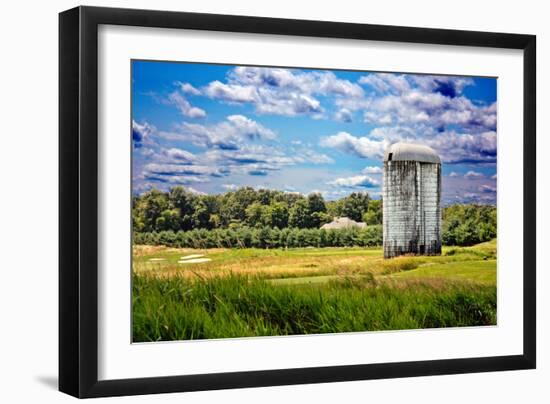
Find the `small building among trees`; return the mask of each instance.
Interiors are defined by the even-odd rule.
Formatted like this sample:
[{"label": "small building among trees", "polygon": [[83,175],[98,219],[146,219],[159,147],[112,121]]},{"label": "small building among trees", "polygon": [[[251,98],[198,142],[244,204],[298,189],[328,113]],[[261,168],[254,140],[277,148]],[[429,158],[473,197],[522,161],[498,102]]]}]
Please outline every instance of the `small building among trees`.
[{"label": "small building among trees", "polygon": [[360,228],[365,228],[367,223],[361,222],[357,222],[347,217],[336,217],[332,222],[321,225],[321,229],[329,230],[334,229],[346,229],[355,227]]}]

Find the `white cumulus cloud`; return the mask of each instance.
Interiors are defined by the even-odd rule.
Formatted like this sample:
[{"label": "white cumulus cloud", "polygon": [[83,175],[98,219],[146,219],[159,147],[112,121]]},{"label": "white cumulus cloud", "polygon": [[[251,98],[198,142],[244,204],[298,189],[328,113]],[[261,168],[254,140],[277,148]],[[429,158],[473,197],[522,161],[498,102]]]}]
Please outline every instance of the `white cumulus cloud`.
[{"label": "white cumulus cloud", "polygon": [[[357,98],[363,97],[364,93],[361,86],[348,80],[338,78],[334,73],[326,71],[305,71],[289,69],[239,66],[230,71],[225,82],[217,80],[211,82],[201,91],[208,97],[236,104],[250,103],[254,105],[257,113],[289,116],[302,115],[306,114],[316,118],[322,117],[325,110],[317,97],[322,96]],[[352,118],[350,111],[341,110],[335,117],[340,120],[348,121]]]},{"label": "white cumulus cloud", "polygon": [[352,122],[353,118],[352,113],[349,109],[345,108],[340,108],[335,114],[335,118],[337,121],[346,122]]},{"label": "white cumulus cloud", "polygon": [[187,117],[192,118],[202,118],[206,116],[206,112],[202,109],[197,107],[192,106],[186,98],[178,92],[174,91],[174,92],[170,93],[168,97],[168,102],[176,106],[179,110],[181,114]]},{"label": "white cumulus cloud", "polygon": [[176,83],[182,92],[192,95],[200,95],[201,93],[201,91],[189,83],[176,82]]},{"label": "white cumulus cloud", "polygon": [[225,149],[238,149],[241,144],[245,141],[251,141],[261,139],[272,139],[276,138],[276,133],[268,128],[253,120],[242,115],[230,115],[224,121],[214,124],[206,125],[195,123],[186,122],[176,125],[176,132],[161,133],[163,137],[172,140],[188,141],[198,146]]},{"label": "white cumulus cloud", "polygon": [[204,92],[208,97],[218,99],[229,102],[238,103],[242,103],[253,102],[259,98],[255,88],[251,86],[245,86],[237,84],[225,84],[217,80],[210,83],[209,85],[205,87]]},{"label": "white cumulus cloud", "polygon": [[328,182],[329,185],[340,187],[351,188],[368,188],[375,187],[379,185],[379,181],[367,175],[359,175],[355,176],[338,178],[332,181]]},{"label": "white cumulus cloud", "polygon": [[385,147],[385,141],[374,140],[367,137],[356,137],[346,132],[340,132],[335,135],[325,137],[321,139],[320,145],[324,147],[332,148],[364,158],[382,158]]},{"label": "white cumulus cloud", "polygon": [[365,167],[361,172],[364,174],[380,174],[382,173],[382,169],[380,167],[376,166],[368,166],[370,167]]}]

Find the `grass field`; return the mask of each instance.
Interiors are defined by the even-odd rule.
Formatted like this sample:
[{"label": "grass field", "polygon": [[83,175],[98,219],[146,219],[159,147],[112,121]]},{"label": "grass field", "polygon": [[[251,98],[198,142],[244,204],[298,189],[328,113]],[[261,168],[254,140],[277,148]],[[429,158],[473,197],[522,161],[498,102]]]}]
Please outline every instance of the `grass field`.
[{"label": "grass field", "polygon": [[362,248],[244,249],[181,249],[145,246],[134,246],[133,279],[133,338],[135,342],[194,339],[303,334],[489,325],[496,324],[496,240],[471,247],[446,247],[440,257],[402,257],[384,261],[381,248]]}]

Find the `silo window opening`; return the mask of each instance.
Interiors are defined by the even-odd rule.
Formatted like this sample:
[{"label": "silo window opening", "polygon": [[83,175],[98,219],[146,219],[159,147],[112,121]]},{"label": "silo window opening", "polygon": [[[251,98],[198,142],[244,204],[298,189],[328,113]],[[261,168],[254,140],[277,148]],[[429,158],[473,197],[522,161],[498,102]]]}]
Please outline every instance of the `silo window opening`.
[{"label": "silo window opening", "polygon": [[388,160],[389,161],[393,160],[392,159],[392,157],[393,153],[389,153]]}]

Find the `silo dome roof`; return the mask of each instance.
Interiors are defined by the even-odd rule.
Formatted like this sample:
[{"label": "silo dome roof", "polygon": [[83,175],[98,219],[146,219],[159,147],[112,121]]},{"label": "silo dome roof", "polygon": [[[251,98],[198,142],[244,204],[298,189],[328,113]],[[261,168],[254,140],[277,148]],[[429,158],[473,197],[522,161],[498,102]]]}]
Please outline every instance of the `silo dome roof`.
[{"label": "silo dome roof", "polygon": [[440,158],[434,150],[428,146],[417,144],[404,143],[400,142],[392,145],[387,148],[384,155],[384,161],[415,161],[432,163],[436,163],[440,164],[441,162]]}]

